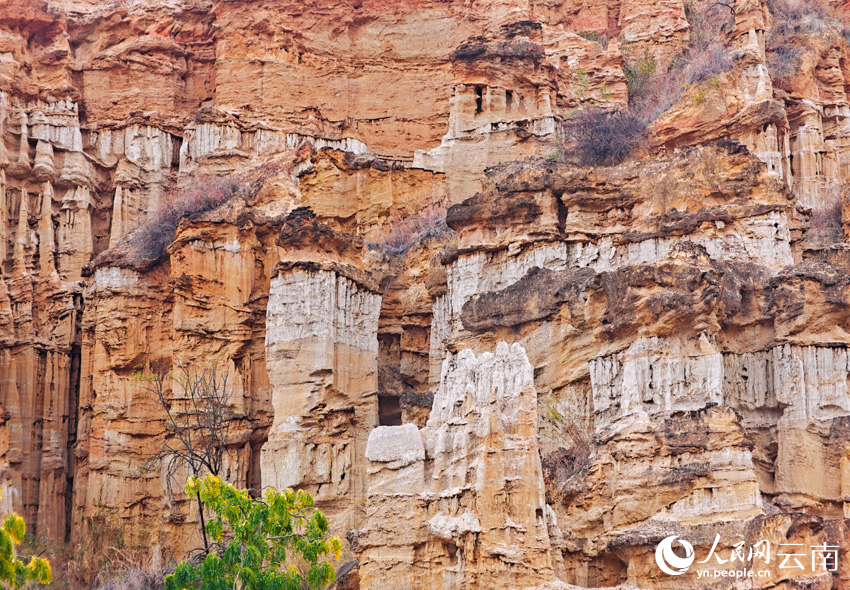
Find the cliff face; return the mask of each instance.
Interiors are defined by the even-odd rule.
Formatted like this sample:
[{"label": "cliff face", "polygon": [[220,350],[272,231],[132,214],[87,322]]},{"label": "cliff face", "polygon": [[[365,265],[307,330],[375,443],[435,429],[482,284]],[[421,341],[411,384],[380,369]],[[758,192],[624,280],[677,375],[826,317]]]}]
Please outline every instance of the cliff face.
[{"label": "cliff face", "polygon": [[[641,151],[617,166],[578,166],[563,124],[585,108],[625,109],[631,62],[638,55],[661,74],[677,69],[681,52],[697,33],[691,3],[606,0],[395,1],[7,1],[0,6],[0,475],[4,509],[20,512],[36,536],[72,544],[87,535],[89,519],[107,510],[125,522],[130,535],[164,559],[197,546],[197,513],[161,467],[150,463],[168,436],[161,406],[135,374],[147,363],[175,368],[213,365],[229,377],[232,425],[222,474],[238,487],[296,486],[311,492],[360,563],[345,583],[359,588],[642,587],[844,588],[850,586],[850,300],[846,182],[850,171],[850,48],[841,30],[842,6],[818,7],[818,25],[786,26],[764,0],[734,0],[721,31],[730,57],[723,70],[690,83],[648,127]],[[712,550],[727,559],[739,543],[770,542],[772,560],[746,563],[765,575],[744,580],[714,579],[719,562],[696,563],[682,576],[665,575],[655,563],[656,545],[671,534],[690,541],[699,561]],[[821,546],[840,547],[839,562],[791,570],[781,566],[780,545]]]}]

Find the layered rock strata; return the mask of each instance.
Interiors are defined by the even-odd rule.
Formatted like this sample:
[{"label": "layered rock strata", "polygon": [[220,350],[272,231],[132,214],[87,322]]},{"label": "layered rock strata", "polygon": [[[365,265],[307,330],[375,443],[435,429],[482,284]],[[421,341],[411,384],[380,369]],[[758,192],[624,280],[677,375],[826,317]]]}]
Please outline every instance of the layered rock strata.
[{"label": "layered rock strata", "polygon": [[[270,282],[266,321],[266,365],[272,389],[273,421],[262,449],[261,462],[263,486],[306,488],[326,509],[337,526],[349,528],[355,523],[356,506],[351,506],[351,497],[364,497],[366,489],[365,449],[367,436],[378,424],[378,320],[381,307],[381,297],[373,280],[346,261],[359,259],[362,242],[337,234],[304,212],[300,217],[296,212],[289,216],[278,240],[284,256]],[[324,258],[324,262],[315,262],[314,249]]]},{"label": "layered rock strata", "polygon": [[[539,440],[546,472],[547,496],[563,534],[551,536],[557,574],[565,582],[591,586],[631,583],[643,587],[681,587],[679,583],[696,584],[701,572],[711,578],[718,563],[694,567],[678,580],[660,575],[652,551],[663,538],[676,534],[691,541],[697,552],[708,553],[717,535],[731,540],[717,546],[724,555],[733,550],[732,538],[756,543],[842,546],[846,536],[847,397],[845,393],[847,332],[846,272],[823,261],[792,262],[802,254],[787,220],[796,216],[789,208],[776,222],[764,257],[745,256],[747,232],[737,232],[745,247],[709,249],[715,235],[744,211],[735,201],[741,189],[731,189],[724,205],[722,186],[712,180],[711,198],[700,198],[699,152],[689,152],[688,190],[680,193],[640,191],[636,194],[661,196],[659,215],[640,218],[656,231],[622,233],[620,239],[658,235],[659,230],[681,235],[665,255],[654,249],[644,258],[615,258],[602,265],[564,257],[576,236],[566,231],[581,224],[592,237],[594,220],[647,205],[626,201],[633,193],[602,182],[603,197],[577,202],[575,188],[563,194],[560,217],[556,190],[565,182],[558,166],[544,165],[510,168],[494,179],[492,190],[451,209],[447,218],[459,234],[459,250],[451,264],[458,265],[479,242],[489,250],[485,274],[457,273],[466,280],[492,281],[488,290],[449,280],[446,298],[458,307],[434,356],[452,358],[465,347],[488,351],[499,338],[521,344],[527,351],[542,404],[564,420],[561,426],[542,420]],[[762,164],[764,194],[746,198],[751,207],[784,201],[786,192]],[[824,587],[840,587],[847,574],[844,567],[811,571]],[[805,580],[772,566],[759,584],[799,584]],[[711,159],[732,172],[737,151],[717,145]],[[581,202],[594,203],[595,212],[582,216]],[[495,265],[501,259],[517,265],[516,270]],[[629,175],[626,165],[611,176]],[[676,201],[694,196],[698,205]],[[632,179],[657,178],[637,172]],[[519,237],[522,226],[535,230]],[[668,176],[665,187],[676,186]]]},{"label": "layered rock strata", "polygon": [[[627,1],[347,2],[261,1],[13,2],[0,3],[0,471],[4,510],[18,510],[35,536],[72,543],[87,535],[90,518],[109,512],[125,522],[128,537],[167,561],[198,545],[197,513],[164,470],[149,464],[168,436],[158,404],[134,375],[148,363],[177,369],[213,363],[230,377],[228,410],[234,414],[222,475],[239,487],[294,486],[310,491],[359,561],[359,588],[607,587],[678,588],[703,586],[702,570],[717,589],[737,585],[714,579],[716,559],[671,578],[656,567],[654,547],[671,534],[691,541],[700,561],[715,541],[726,558],[738,542],[848,547],[848,263],[846,243],[847,51],[837,3],[796,28],[783,28],[773,2],[735,0],[722,27],[729,67],[693,82],[650,127],[642,151],[618,167],[579,167],[560,131],[583,108],[623,109],[629,101],[626,61],[648,54],[665,73],[697,32],[692,3]],[[788,572],[774,558],[750,588],[842,588],[850,584],[849,565]],[[779,72],[775,58],[792,54],[794,68]]]}]

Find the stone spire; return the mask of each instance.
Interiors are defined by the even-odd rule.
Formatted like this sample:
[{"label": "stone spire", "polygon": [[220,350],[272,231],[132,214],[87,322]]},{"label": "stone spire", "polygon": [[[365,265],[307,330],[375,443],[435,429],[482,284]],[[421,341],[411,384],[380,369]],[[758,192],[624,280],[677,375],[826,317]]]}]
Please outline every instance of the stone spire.
[{"label": "stone spire", "polygon": [[28,116],[22,109],[20,121],[21,128],[19,153],[16,161],[12,163],[9,169],[12,174],[18,176],[24,176],[30,172],[29,146],[28,139]]},{"label": "stone spire", "polygon": [[45,182],[42,196],[42,200],[39,224],[39,258],[40,276],[43,278],[57,274],[54,257],[56,248],[52,215],[53,188],[51,182]]},{"label": "stone spire", "polygon": [[125,228],[124,195],[125,188],[118,184],[115,189],[115,193],[113,205],[112,224],[110,233],[109,248],[114,247],[126,233]]},{"label": "stone spire", "polygon": [[21,188],[21,198],[16,236],[13,255],[14,260],[13,265],[13,275],[17,277],[23,276],[28,273],[26,258],[26,245],[29,238],[28,214],[28,194],[25,188]]},{"label": "stone spire", "polygon": [[4,264],[8,253],[7,249],[7,245],[9,233],[8,222],[8,204],[6,198],[6,185],[5,170],[0,169],[0,274],[3,273]]},{"label": "stone spire", "polygon": [[0,168],[5,169],[9,162],[7,152],[4,141],[7,127],[7,122],[9,103],[7,93],[0,91]]}]

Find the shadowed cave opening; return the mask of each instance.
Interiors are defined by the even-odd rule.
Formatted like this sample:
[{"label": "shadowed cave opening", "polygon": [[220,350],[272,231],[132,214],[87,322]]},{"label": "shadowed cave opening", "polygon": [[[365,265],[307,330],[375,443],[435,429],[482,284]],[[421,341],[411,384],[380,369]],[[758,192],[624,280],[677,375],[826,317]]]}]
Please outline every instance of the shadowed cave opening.
[{"label": "shadowed cave opening", "polygon": [[400,368],[401,359],[400,346],[400,334],[379,334],[378,387],[378,418],[380,426],[393,426],[402,424],[402,416],[400,400],[400,396],[403,389],[403,383]]},{"label": "shadowed cave opening", "polygon": [[402,425],[400,399],[398,396],[385,396],[379,395],[378,399],[379,419],[379,425],[386,426]]}]

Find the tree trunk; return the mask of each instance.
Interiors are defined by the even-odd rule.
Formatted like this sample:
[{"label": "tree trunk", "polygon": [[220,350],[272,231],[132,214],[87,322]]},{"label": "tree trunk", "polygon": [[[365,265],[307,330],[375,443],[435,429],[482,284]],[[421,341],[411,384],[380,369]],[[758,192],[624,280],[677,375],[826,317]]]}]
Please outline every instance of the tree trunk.
[{"label": "tree trunk", "polygon": [[205,554],[209,554],[209,547],[205,525],[205,520],[203,512],[203,505],[199,491],[196,496],[199,508],[199,512],[200,522],[202,533],[204,545]]}]

